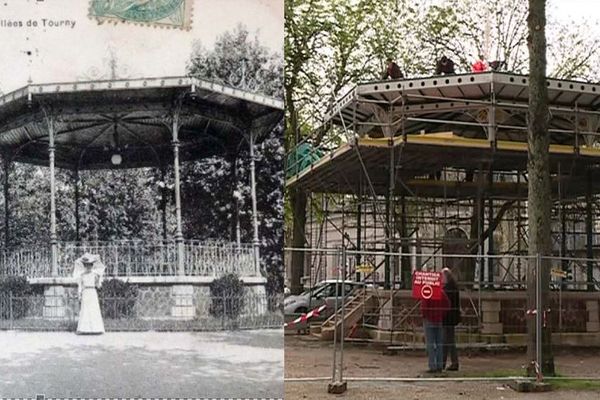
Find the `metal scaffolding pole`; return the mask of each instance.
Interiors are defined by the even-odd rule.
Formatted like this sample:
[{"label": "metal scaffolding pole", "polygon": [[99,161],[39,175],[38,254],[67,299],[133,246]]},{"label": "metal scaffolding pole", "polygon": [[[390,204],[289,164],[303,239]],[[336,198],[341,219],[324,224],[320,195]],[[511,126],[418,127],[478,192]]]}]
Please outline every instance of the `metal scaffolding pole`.
[{"label": "metal scaffolding pole", "polygon": [[[361,264],[362,260],[360,251],[362,250],[362,178],[359,181],[359,193],[357,199],[356,229],[356,247],[357,253],[355,257],[357,267]],[[361,281],[360,274],[357,268],[356,273],[356,281]]]},{"label": "metal scaffolding pole", "polygon": [[408,238],[407,240],[408,231],[406,209],[406,200],[403,194],[400,199],[401,203],[401,251],[402,255],[401,264],[401,277],[403,284],[404,289],[410,289],[412,286],[412,269],[410,263],[410,258],[405,255],[409,253]]},{"label": "metal scaffolding pole", "polygon": [[593,280],[593,262],[592,260],[594,256],[593,245],[593,221],[592,208],[593,204],[592,191],[592,175],[591,170],[587,170],[586,199],[586,256],[588,260],[587,263],[587,290],[591,291],[594,289]]},{"label": "metal scaffolding pole", "polygon": [[[394,167],[395,164],[394,159],[393,137],[388,139],[388,144],[390,148],[389,163],[389,175],[388,192],[386,198],[386,205],[385,209],[386,215],[385,238],[385,250],[388,254],[392,249],[391,243],[393,238],[392,219],[392,200],[394,193],[395,174]],[[391,285],[391,257],[387,254],[385,255],[384,289],[390,289]]]}]

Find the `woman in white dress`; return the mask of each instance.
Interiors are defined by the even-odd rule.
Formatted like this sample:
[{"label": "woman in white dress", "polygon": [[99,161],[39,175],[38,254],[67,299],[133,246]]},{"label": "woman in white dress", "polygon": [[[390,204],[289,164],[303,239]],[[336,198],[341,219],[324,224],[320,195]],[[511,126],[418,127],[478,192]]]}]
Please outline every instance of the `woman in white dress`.
[{"label": "woman in white dress", "polygon": [[104,333],[104,326],[101,314],[97,292],[97,288],[101,287],[101,272],[94,268],[94,264],[100,261],[92,255],[86,254],[78,260],[83,265],[84,271],[79,275],[78,286],[78,293],[80,301],[80,306],[79,319],[76,334],[100,334]]}]

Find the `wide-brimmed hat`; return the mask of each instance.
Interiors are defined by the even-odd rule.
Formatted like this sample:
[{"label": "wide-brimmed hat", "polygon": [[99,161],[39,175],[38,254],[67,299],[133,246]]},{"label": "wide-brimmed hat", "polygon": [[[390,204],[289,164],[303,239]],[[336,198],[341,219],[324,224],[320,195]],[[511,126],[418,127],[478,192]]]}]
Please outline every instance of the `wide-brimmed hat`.
[{"label": "wide-brimmed hat", "polygon": [[91,266],[91,270],[101,276],[103,276],[106,267],[101,261],[99,255],[95,254],[88,253],[84,253],[83,255],[74,261],[73,277],[78,278],[84,273],[88,272]]},{"label": "wide-brimmed hat", "polygon": [[96,261],[100,260],[99,259],[98,255],[91,254],[89,253],[85,253],[85,254],[81,256],[79,260],[82,264],[87,265],[93,265]]}]

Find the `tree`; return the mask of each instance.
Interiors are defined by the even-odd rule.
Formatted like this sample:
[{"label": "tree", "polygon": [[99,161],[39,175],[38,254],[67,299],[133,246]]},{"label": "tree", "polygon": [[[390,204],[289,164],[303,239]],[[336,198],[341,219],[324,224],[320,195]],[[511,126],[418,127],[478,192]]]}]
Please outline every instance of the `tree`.
[{"label": "tree", "polygon": [[261,93],[278,98],[283,98],[283,90],[281,76],[283,72],[282,55],[276,52],[271,52],[261,44],[257,36],[252,37],[245,25],[240,24],[232,31],[223,33],[216,41],[212,50],[207,50],[200,41],[195,42],[192,54],[187,66],[188,74],[203,79],[211,80],[254,92]]},{"label": "tree", "polygon": [[[293,146],[307,136],[314,147],[320,146],[323,140],[339,144],[339,138],[325,135],[326,129],[321,124],[323,117],[338,96],[358,81],[367,78],[377,78],[383,68],[380,63],[397,50],[392,50],[398,39],[390,33],[387,41],[383,40],[381,34],[384,27],[392,28],[392,24],[385,16],[398,14],[385,12],[392,5],[373,0],[359,0],[351,2],[340,0],[286,0],[286,18],[285,51],[286,65],[285,78],[287,121],[286,137]],[[291,248],[304,248],[307,199],[307,194],[300,188],[288,190],[287,196],[292,216],[286,220],[291,228]],[[300,282],[304,267],[304,252],[296,251],[291,254],[291,293],[299,293],[302,289]]]},{"label": "tree", "polygon": [[[299,112],[297,105],[311,81],[318,80],[318,76],[308,69],[309,62],[314,56],[323,43],[325,10],[322,2],[315,0],[285,0],[285,57],[286,65],[284,82],[286,106],[286,134],[288,150],[298,144],[300,135]],[[301,190],[289,190],[287,196],[292,217],[287,220],[286,226],[292,226],[291,243],[291,248],[304,248],[307,198],[306,193]],[[297,294],[301,292],[301,278],[303,274],[304,262],[304,253],[300,251],[291,253],[291,292]]]},{"label": "tree", "polygon": [[[546,37],[545,33],[546,21],[546,0],[529,0],[528,32],[529,66],[528,150],[528,211],[529,243],[528,254],[532,257],[527,274],[527,305],[530,310],[536,309],[536,282],[540,279],[542,309],[545,309],[549,299],[550,273],[551,266],[549,260],[542,257],[551,255],[552,250],[551,235],[551,194],[549,152],[550,137],[548,132],[549,120],[548,93],[546,83]],[[543,358],[540,367],[543,374],[554,374],[554,362],[551,345],[551,330],[549,324],[544,324],[541,334]],[[536,360],[536,326],[534,318],[529,318],[527,326],[528,330],[527,351],[528,360]],[[530,363],[528,371],[531,375],[535,372]],[[537,309],[537,314],[543,311]]]},{"label": "tree", "polygon": [[[104,241],[113,240],[134,239],[149,240],[161,238],[161,230],[160,217],[156,195],[158,189],[157,185],[150,185],[149,171],[145,169],[132,169],[130,170],[85,171],[80,176],[80,212],[81,218],[80,235],[83,240],[100,240]],[[69,198],[73,198],[72,189],[74,182],[70,182]]]},{"label": "tree", "polygon": [[[240,142],[240,147],[226,150],[225,154],[186,164],[182,171],[183,183],[183,196],[191,205],[185,213],[186,217],[185,231],[186,235],[192,234],[196,237],[223,240],[235,240],[238,222],[242,241],[251,242],[253,235],[249,174],[250,162],[247,138]],[[242,25],[238,25],[232,32],[226,32],[217,39],[213,49],[207,50],[200,42],[196,43],[188,65],[188,73],[201,79],[210,80],[279,98],[283,97],[283,66],[281,54],[269,51]],[[259,218],[259,233],[261,248],[261,265],[267,276],[267,290],[271,293],[280,293],[283,287],[283,264],[282,249],[283,223],[283,132],[281,126],[267,134],[256,149],[255,156],[257,175],[257,202]]]}]

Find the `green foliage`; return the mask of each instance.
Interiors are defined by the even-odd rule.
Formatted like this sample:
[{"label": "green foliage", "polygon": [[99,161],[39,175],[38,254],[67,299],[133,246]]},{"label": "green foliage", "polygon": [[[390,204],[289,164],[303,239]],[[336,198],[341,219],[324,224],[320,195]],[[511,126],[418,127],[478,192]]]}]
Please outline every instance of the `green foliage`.
[{"label": "green foliage", "polygon": [[[19,276],[9,276],[5,275],[0,277],[0,319],[7,319],[12,318],[16,319],[24,317],[27,314],[29,301],[22,299],[33,294],[33,289],[25,277]],[[8,299],[10,295],[13,299]],[[12,314],[11,311],[11,305],[12,307]]]},{"label": "green foliage", "polygon": [[230,319],[236,319],[241,312],[244,306],[244,296],[245,288],[243,283],[236,274],[228,274],[211,282],[210,289],[212,300],[209,310],[210,314],[216,317],[226,317]]},{"label": "green foliage", "polygon": [[129,318],[135,316],[135,306],[139,291],[138,286],[118,279],[112,279],[103,281],[101,289],[97,290],[103,317],[108,319]]},{"label": "green foliage", "polygon": [[[470,71],[470,65],[480,53],[489,59],[505,61],[504,70],[519,73],[528,73],[527,28],[528,2],[520,0],[456,0],[426,1],[400,0],[390,1],[368,0],[285,0],[285,79],[287,119],[286,134],[289,153],[295,144],[306,141],[316,148],[322,145],[333,148],[346,140],[341,130],[326,131],[323,127],[324,116],[335,100],[358,83],[380,78],[386,57],[394,57],[407,77],[434,74],[436,61],[443,54],[453,59],[458,73]],[[550,18],[548,25],[548,76],[595,81],[600,79],[600,42],[588,33],[597,26],[590,26],[588,21],[565,22]],[[286,203],[285,225],[291,229],[294,217],[291,213],[292,207]],[[291,238],[291,232],[287,231],[286,236]]]}]

